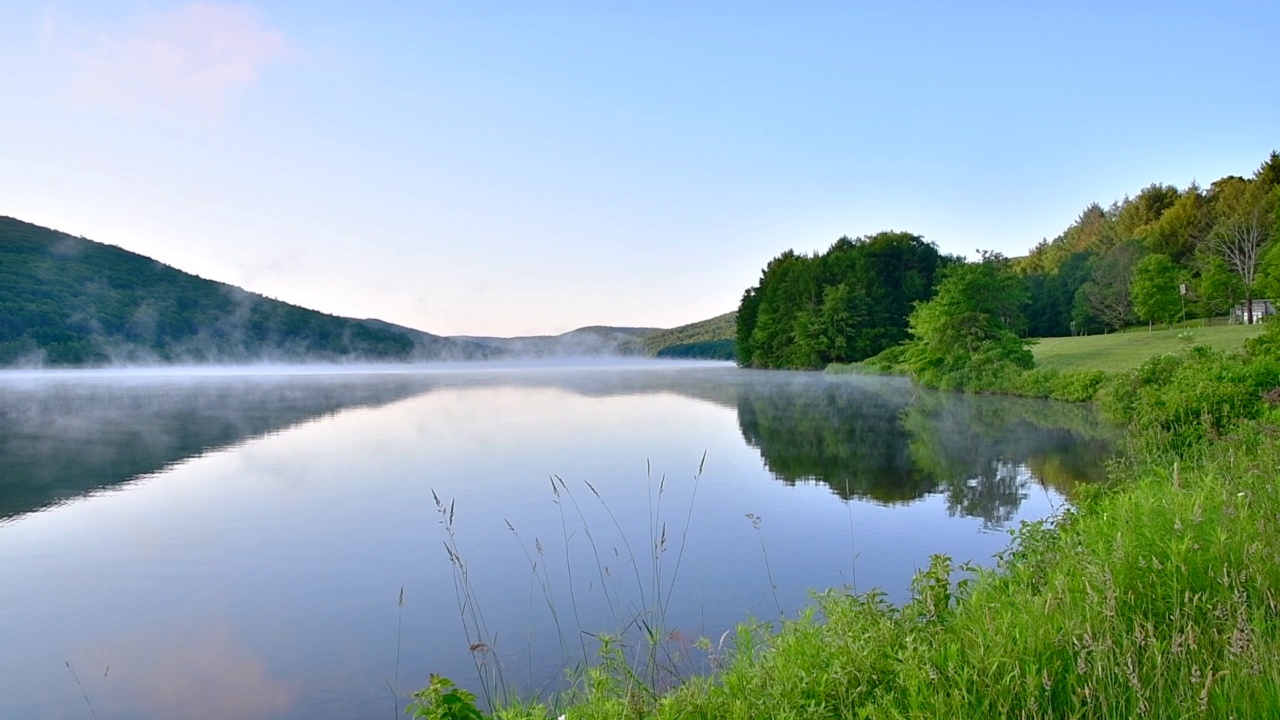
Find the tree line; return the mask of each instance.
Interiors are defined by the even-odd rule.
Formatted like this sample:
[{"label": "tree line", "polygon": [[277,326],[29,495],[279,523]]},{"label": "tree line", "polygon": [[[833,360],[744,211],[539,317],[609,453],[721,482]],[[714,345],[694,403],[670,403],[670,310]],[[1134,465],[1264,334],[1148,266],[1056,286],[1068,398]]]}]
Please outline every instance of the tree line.
[{"label": "tree line", "polygon": [[1226,176],[1203,188],[1194,182],[1185,189],[1155,183],[1105,209],[1095,203],[1086,208],[1071,226],[1053,240],[1043,240],[1014,265],[1027,279],[1031,298],[1027,309],[1028,333],[1040,337],[1119,329],[1139,322],[1168,323],[1180,318],[1218,317],[1243,302],[1248,315],[1254,298],[1280,296],[1280,252],[1271,241],[1280,229],[1280,154],[1273,151],[1251,177]]},{"label": "tree line", "polygon": [[758,284],[745,291],[738,308],[736,345],[742,366],[769,368],[816,368],[828,364],[864,361],[889,350],[896,360],[910,360],[922,373],[946,372],[986,351],[1020,366],[1031,363],[1026,339],[1112,331],[1139,323],[1172,323],[1178,320],[1222,316],[1243,302],[1246,319],[1253,323],[1253,299],[1280,297],[1280,209],[1280,153],[1273,151],[1250,177],[1226,176],[1203,188],[1194,182],[1185,189],[1156,183],[1109,206],[1091,204],[1057,237],[1037,243],[1026,256],[1010,259],[984,252],[976,263],[941,254],[935,245],[911,233],[887,232],[857,239],[841,238],[825,252],[807,255],[786,251],[767,264]]}]

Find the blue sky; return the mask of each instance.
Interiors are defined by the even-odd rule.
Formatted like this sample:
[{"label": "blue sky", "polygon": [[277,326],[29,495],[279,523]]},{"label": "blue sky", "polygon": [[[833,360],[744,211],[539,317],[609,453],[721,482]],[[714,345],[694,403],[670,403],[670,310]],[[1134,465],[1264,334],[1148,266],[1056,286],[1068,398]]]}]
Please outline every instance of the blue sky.
[{"label": "blue sky", "polygon": [[443,334],[552,334],[589,324],[671,327],[731,310],[768,260],[787,248],[821,251],[838,238],[892,229],[918,232],[947,252],[973,256],[978,247],[1016,255],[1064,230],[1090,201],[1108,204],[1155,181],[1179,185],[1251,173],[1280,142],[1280,3],[894,3],[270,2],[252,4],[125,2],[5,3],[0,17],[0,213],[125,247],[192,272],[329,313],[380,318]]}]

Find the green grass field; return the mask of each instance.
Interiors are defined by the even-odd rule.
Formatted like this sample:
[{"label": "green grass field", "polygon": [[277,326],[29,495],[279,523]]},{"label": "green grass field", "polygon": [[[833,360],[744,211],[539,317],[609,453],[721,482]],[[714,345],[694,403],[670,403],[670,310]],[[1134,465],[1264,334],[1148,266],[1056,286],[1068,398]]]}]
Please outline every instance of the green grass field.
[{"label": "green grass field", "polygon": [[1246,339],[1261,334],[1265,325],[1225,325],[1153,330],[1137,330],[1094,336],[1041,339],[1032,349],[1038,367],[1066,370],[1092,370],[1117,371],[1135,368],[1150,357],[1164,353],[1177,352],[1188,344],[1178,336],[1189,331],[1191,343],[1205,345],[1220,350],[1233,350],[1241,347]]}]

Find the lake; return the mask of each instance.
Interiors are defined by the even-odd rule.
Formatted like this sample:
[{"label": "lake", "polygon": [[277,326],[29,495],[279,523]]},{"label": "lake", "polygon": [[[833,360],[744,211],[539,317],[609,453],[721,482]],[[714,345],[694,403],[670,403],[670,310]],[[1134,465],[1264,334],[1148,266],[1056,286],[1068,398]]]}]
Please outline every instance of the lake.
[{"label": "lake", "polygon": [[793,615],[816,589],[884,590],[895,603],[908,598],[910,578],[935,552],[989,566],[1020,521],[1044,518],[1068,502],[1075,485],[1099,480],[1113,436],[1088,408],[1013,398],[972,397],[919,390],[902,379],[741,370],[720,363],[620,362],[568,366],[512,366],[0,373],[0,718],[362,718],[403,716],[404,696],[439,672],[480,693],[485,683],[532,695],[553,689],[599,645],[592,635],[620,633],[638,648],[637,626],[661,637],[670,671],[704,672],[711,660],[695,641],[706,637],[714,650],[734,623]]}]

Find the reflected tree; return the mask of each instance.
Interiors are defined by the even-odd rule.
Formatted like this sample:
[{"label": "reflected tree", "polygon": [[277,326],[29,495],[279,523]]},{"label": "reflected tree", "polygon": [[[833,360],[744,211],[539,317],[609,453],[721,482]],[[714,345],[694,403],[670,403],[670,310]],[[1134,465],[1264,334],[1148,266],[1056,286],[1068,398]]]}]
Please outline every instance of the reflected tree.
[{"label": "reflected tree", "polygon": [[912,462],[899,416],[910,397],[910,388],[904,383],[893,383],[893,387],[835,382],[827,383],[806,381],[786,385],[760,385],[742,390],[738,398],[738,418],[745,442],[760,450],[767,468],[783,483],[816,482],[827,484],[843,498],[862,497],[885,503],[912,501],[934,490],[934,482]]},{"label": "reflected tree", "polygon": [[1042,483],[1068,495],[1077,483],[1100,480],[1113,447],[1111,435],[1088,408],[1028,399],[967,396],[919,390],[893,380],[863,378],[744,388],[738,398],[739,423],[745,440],[760,451],[766,466],[778,479],[786,483],[821,482],[844,499],[865,499],[887,504],[911,502],[931,494],[943,494],[950,514],[981,518],[987,527],[999,527],[1012,519],[1035,483]]}]

